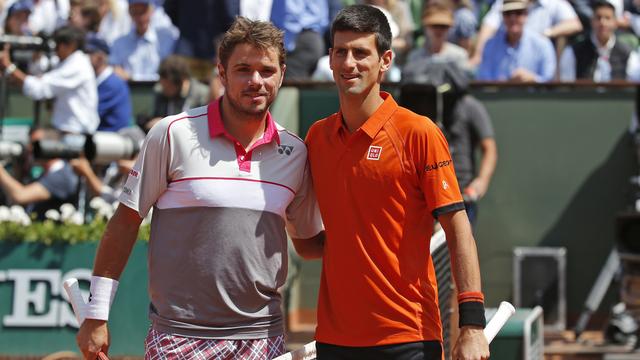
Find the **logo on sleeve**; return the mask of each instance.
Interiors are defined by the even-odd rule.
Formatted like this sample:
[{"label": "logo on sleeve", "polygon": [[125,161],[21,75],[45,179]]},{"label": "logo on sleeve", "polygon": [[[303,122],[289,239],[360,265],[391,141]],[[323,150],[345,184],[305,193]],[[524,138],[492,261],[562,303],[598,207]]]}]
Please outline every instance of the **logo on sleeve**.
[{"label": "logo on sleeve", "polygon": [[452,160],[448,159],[450,160],[438,161],[437,161],[431,164],[427,164],[425,167],[424,171],[427,172],[428,172],[439,169],[440,168],[449,166],[452,162]]},{"label": "logo on sleeve", "polygon": [[129,173],[129,176],[133,177],[137,179],[138,179],[140,175],[139,171],[135,170],[136,169],[131,169]]},{"label": "logo on sleeve", "polygon": [[368,160],[379,160],[381,155],[382,149],[383,148],[379,146],[375,146],[371,145],[368,150],[367,159]]}]

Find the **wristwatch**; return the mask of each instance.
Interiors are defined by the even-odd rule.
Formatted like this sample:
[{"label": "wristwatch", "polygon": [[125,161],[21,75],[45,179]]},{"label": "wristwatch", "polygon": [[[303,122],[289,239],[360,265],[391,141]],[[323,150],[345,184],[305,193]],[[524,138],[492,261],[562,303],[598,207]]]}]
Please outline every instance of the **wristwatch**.
[{"label": "wristwatch", "polygon": [[4,72],[5,75],[8,76],[12,74],[17,68],[15,64],[13,63],[12,63],[8,66],[7,66]]}]

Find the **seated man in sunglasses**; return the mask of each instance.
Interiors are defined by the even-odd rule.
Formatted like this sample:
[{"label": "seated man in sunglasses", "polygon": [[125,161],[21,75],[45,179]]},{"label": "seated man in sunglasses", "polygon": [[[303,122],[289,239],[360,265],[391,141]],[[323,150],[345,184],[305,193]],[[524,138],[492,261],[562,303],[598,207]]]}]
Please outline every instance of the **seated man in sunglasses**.
[{"label": "seated man in sunglasses", "polygon": [[525,82],[546,82],[552,80],[555,75],[556,67],[556,57],[553,45],[549,39],[526,27],[528,0],[505,0],[502,7],[503,21],[504,26],[487,42],[477,74],[477,80],[496,81]]}]

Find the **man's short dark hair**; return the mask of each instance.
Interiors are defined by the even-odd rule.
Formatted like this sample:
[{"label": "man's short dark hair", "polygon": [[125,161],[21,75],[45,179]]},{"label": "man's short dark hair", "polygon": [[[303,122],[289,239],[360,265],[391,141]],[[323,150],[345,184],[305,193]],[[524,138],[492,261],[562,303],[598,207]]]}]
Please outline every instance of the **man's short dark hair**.
[{"label": "man's short dark hair", "polygon": [[331,27],[331,41],[333,42],[336,31],[349,31],[359,33],[371,33],[375,34],[377,50],[380,56],[386,51],[391,49],[392,36],[389,23],[384,13],[377,8],[367,5],[352,5],[344,8],[338,13]]},{"label": "man's short dark hair", "polygon": [[54,41],[59,44],[61,43],[66,44],[75,44],[77,49],[84,49],[85,32],[80,28],[69,25],[66,25],[59,28],[54,32],[53,37]]},{"label": "man's short dark hair", "polygon": [[191,76],[189,66],[186,60],[176,55],[170,55],[162,61],[159,67],[158,73],[160,78],[165,79],[171,82],[177,86],[181,86],[183,81],[189,79]]},{"label": "man's short dark hair", "polygon": [[598,8],[605,7],[611,9],[615,14],[615,9],[614,5],[610,2],[605,0],[596,0],[592,3],[591,7],[594,13]]}]

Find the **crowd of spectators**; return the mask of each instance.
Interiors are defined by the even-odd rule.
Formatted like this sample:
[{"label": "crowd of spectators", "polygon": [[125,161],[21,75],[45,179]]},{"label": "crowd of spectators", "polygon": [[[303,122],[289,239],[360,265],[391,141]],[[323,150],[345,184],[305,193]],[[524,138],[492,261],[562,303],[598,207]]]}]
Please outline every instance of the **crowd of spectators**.
[{"label": "crowd of spectators", "polygon": [[[81,28],[105,41],[110,50],[109,64],[117,75],[126,80],[141,81],[158,81],[160,62],[171,54],[183,57],[194,77],[205,82],[215,79],[216,41],[237,15],[271,21],[284,31],[287,54],[287,80],[331,80],[327,55],[329,25],[339,9],[347,4],[361,2],[380,8],[388,18],[393,33],[394,67],[388,74],[388,81],[401,81],[402,67],[417,57],[431,58],[435,61],[456,61],[472,78],[495,81],[544,81],[587,79],[598,81],[618,79],[637,80],[640,66],[637,61],[638,35],[640,31],[640,1],[636,0],[205,0],[199,1],[172,0],[0,0],[0,27],[7,35],[32,35],[51,36],[56,29],[66,24]],[[39,55],[16,65],[36,76],[55,66],[57,58]],[[584,61],[575,61],[576,45],[586,57]],[[609,57],[624,54],[622,66]],[[619,65],[628,69],[623,76],[618,70]],[[609,67],[614,74],[602,74]]]},{"label": "crowd of spectators", "polygon": [[[0,43],[14,43],[10,36],[44,40],[42,46],[3,48],[0,65],[4,78],[34,100],[54,99],[50,121],[56,138],[69,143],[79,143],[78,137],[101,131],[120,132],[135,124],[146,132],[159,118],[204,104],[225,93],[217,75],[217,42],[236,16],[270,21],[283,30],[287,57],[286,81],[333,81],[328,55],[330,23],[343,6],[359,2],[380,8],[389,20],[393,38],[394,63],[385,80],[406,83],[421,78],[414,70],[443,64],[457,68],[469,80],[519,82],[640,80],[639,40],[640,26],[640,0],[167,0],[0,0]],[[69,190],[62,195],[52,184],[64,183],[66,189],[79,184],[76,174],[95,180],[86,162],[60,162],[55,159],[43,163],[45,177],[29,188],[8,178],[6,171],[0,170],[0,182],[7,197],[18,204],[44,200],[66,201],[77,196]],[[133,114],[129,92],[129,81],[156,81],[154,108],[149,114]],[[46,137],[42,132],[33,131],[31,141]],[[47,47],[48,39],[53,39],[56,47]],[[118,164],[121,172],[126,172],[126,165]]]}]

